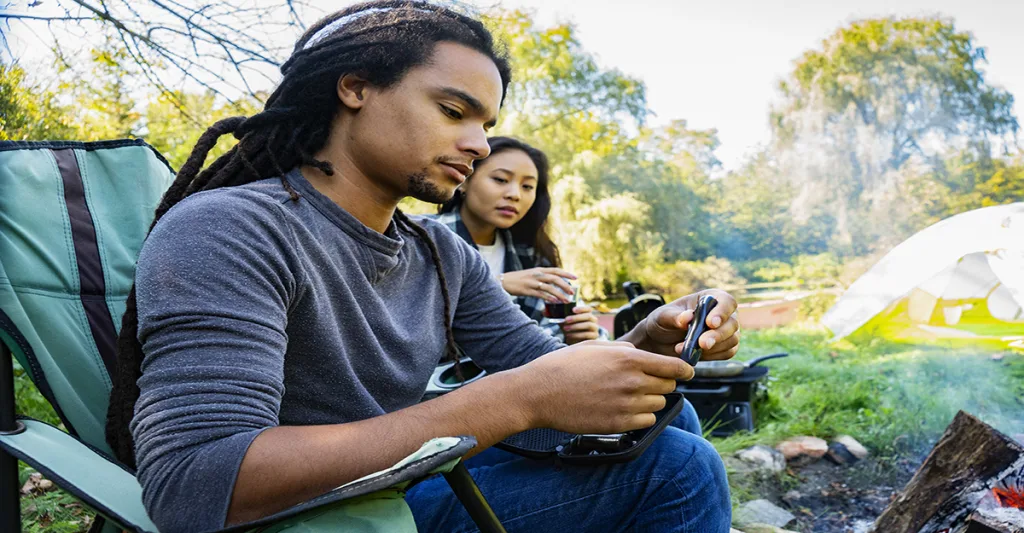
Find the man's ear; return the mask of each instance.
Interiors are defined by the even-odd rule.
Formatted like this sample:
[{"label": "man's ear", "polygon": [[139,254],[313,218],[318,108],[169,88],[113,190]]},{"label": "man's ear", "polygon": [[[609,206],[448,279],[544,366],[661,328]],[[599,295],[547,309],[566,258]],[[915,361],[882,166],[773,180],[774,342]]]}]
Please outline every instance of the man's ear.
[{"label": "man's ear", "polygon": [[370,83],[366,80],[358,75],[349,73],[339,78],[337,85],[337,94],[342,103],[347,107],[354,110],[360,109],[365,104],[370,88]]}]

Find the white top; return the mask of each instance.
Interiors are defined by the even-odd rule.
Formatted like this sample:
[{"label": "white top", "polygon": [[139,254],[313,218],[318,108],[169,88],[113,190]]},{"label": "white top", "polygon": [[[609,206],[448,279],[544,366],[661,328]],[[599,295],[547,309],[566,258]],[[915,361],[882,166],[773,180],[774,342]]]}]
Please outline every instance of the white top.
[{"label": "white top", "polygon": [[494,244],[489,246],[477,245],[478,250],[490,268],[491,274],[496,278],[504,272],[505,254],[505,247],[500,233],[496,231]]}]

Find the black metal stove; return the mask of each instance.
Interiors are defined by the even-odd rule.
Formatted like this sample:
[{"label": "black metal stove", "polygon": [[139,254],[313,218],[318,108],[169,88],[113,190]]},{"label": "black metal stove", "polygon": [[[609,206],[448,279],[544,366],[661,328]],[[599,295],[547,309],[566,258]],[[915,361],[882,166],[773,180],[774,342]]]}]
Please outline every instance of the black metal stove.
[{"label": "black metal stove", "polygon": [[693,404],[703,428],[711,428],[711,435],[717,437],[727,436],[742,430],[753,431],[755,422],[755,409],[759,401],[766,396],[769,368],[755,366],[744,369],[742,373],[728,377],[696,377],[676,388]]}]

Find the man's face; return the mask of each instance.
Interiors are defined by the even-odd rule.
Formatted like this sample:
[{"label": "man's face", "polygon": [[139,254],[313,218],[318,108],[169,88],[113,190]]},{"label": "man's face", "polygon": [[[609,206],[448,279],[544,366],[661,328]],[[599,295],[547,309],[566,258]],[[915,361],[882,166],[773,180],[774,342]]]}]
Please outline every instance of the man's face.
[{"label": "man's face", "polygon": [[431,58],[424,64],[410,70],[399,82],[388,88],[369,87],[365,93],[366,102],[353,116],[348,143],[351,149],[350,156],[367,177],[398,198],[412,196],[427,202],[440,203],[451,198],[455,190],[472,171],[473,162],[488,156],[487,132],[496,120],[502,93],[501,79],[496,65],[485,55],[459,44],[442,42],[436,45]]}]

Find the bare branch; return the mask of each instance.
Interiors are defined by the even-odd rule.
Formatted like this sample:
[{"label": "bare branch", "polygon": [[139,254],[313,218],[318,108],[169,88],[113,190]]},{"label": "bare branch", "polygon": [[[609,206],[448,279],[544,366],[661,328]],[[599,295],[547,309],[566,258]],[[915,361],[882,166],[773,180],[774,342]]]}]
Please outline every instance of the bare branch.
[{"label": "bare branch", "polygon": [[117,34],[116,38],[127,50],[128,56],[147,83],[163,93],[170,93],[182,83],[195,84],[233,102],[242,94],[259,99],[266,89],[276,81],[276,71],[290,52],[292,39],[305,29],[300,13],[309,8],[306,0],[265,1],[201,0],[54,0],[56,7],[52,4],[35,13],[0,14],[0,21],[6,19],[21,20],[25,25],[38,24],[54,25],[50,33],[55,36],[77,27],[90,27],[90,35],[96,35],[90,23],[104,27]]},{"label": "bare branch", "polygon": [[96,19],[93,17],[55,16],[38,16],[10,13],[0,13],[0,19],[26,20],[54,22],[55,21],[89,21]]}]

